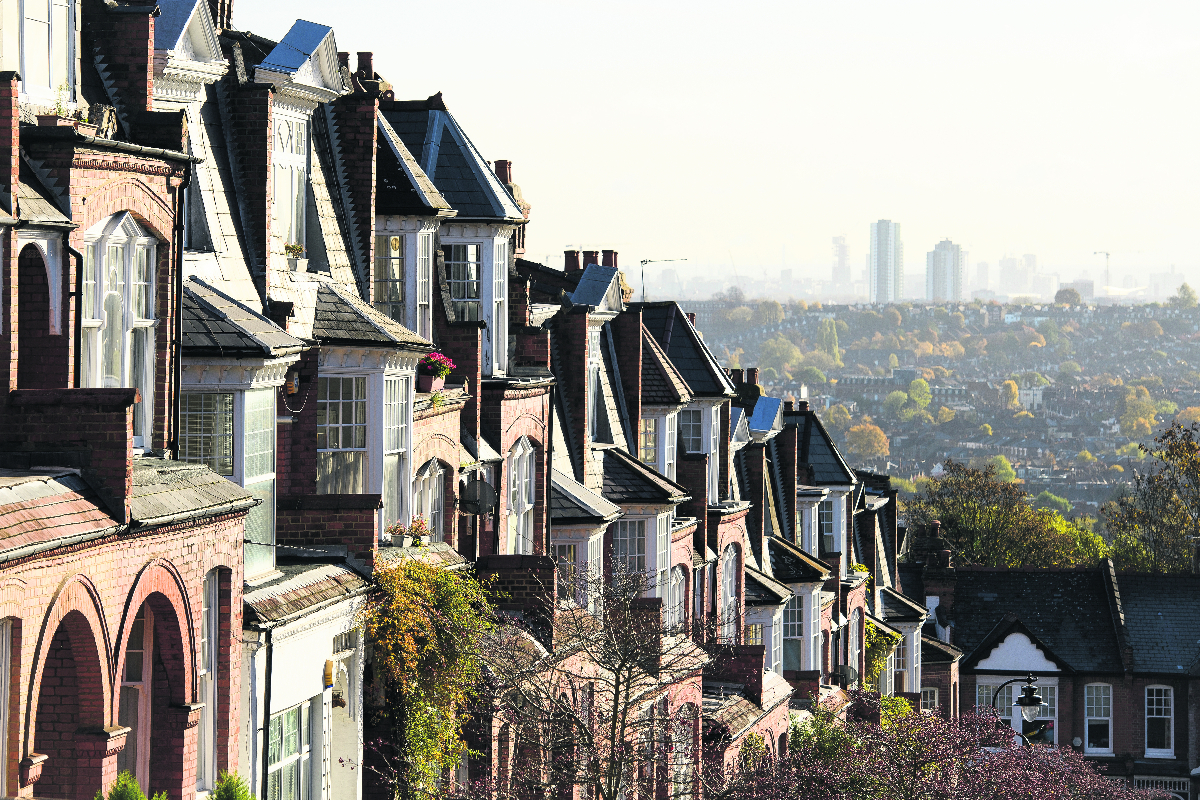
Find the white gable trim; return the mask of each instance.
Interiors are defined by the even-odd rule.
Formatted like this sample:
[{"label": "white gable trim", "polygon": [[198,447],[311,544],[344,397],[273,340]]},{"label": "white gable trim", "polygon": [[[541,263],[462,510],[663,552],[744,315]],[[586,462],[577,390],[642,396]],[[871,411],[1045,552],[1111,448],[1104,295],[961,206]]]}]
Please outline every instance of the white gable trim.
[{"label": "white gable trim", "polygon": [[1061,671],[1057,665],[1047,658],[1043,650],[1033,643],[1029,637],[1019,632],[1012,632],[1006,636],[1004,640],[993,648],[987,657],[977,663],[975,669],[997,670],[1042,673],[1057,673]]}]

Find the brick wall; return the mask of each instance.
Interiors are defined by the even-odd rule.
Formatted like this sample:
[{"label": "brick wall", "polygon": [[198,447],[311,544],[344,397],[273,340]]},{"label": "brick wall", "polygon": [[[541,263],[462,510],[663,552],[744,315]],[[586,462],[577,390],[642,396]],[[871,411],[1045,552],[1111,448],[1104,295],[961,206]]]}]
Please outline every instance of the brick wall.
[{"label": "brick wall", "polygon": [[278,394],[277,411],[280,416],[291,416],[292,424],[279,426],[280,436],[277,446],[279,462],[277,466],[277,490],[280,495],[293,495],[310,494],[316,492],[317,464],[317,449],[316,445],[318,356],[318,349],[311,349],[303,352],[294,369],[299,372],[300,380],[297,395]]},{"label": "brick wall", "polygon": [[708,464],[710,456],[706,454],[698,454],[679,452],[676,468],[676,482],[685,487],[692,498],[678,506],[678,511],[681,516],[696,517],[697,525],[692,538],[692,546],[698,554],[704,555],[707,540],[708,522],[707,508],[711,500],[708,495]]},{"label": "brick wall", "polygon": [[556,569],[553,559],[547,556],[486,555],[479,557],[474,566],[477,577],[482,580],[492,580],[491,587],[495,597],[497,608],[522,612],[543,625],[550,619],[556,588]]},{"label": "brick wall", "polygon": [[[549,387],[541,387],[525,389],[512,387],[484,390],[481,415],[481,434],[498,448],[501,455],[506,457],[499,467],[496,487],[502,516],[507,512],[509,497],[508,454],[522,437],[526,437],[534,448],[536,472],[533,536],[535,554],[548,553],[546,518],[548,438],[549,400]],[[509,544],[502,535],[499,545],[500,552],[507,552]],[[480,542],[483,552],[490,552],[491,546],[486,542]]]},{"label": "brick wall", "polygon": [[377,494],[280,495],[277,499],[276,512],[276,544],[304,547],[328,545],[346,545],[352,556],[363,561],[372,561],[377,541],[376,525],[377,511],[382,508],[382,497]]},{"label": "brick wall", "polygon": [[332,106],[337,125],[342,159],[349,192],[353,202],[353,218],[350,222],[351,230],[367,260],[368,279],[365,288],[368,302],[373,302],[374,280],[374,227],[376,184],[377,134],[376,116],[379,103],[374,95],[361,92],[356,92],[337,99]]},{"label": "brick wall", "polygon": [[273,187],[273,115],[272,90],[268,85],[258,84],[237,85],[235,76],[231,75],[224,79],[230,95],[230,112],[229,133],[238,164],[233,167],[243,172],[242,195],[243,222],[250,265],[260,292],[266,298],[268,290],[266,268],[269,258]]},{"label": "brick wall", "polygon": [[40,252],[35,245],[27,245],[18,256],[19,316],[21,323],[18,333],[18,387],[24,389],[66,388],[70,361],[66,345],[70,337],[62,334],[50,336],[50,300],[47,269]]}]

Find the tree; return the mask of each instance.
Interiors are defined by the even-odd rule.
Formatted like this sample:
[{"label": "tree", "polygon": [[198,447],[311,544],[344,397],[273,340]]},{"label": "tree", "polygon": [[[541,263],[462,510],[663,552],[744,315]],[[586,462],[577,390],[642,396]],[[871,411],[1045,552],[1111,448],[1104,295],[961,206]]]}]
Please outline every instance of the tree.
[{"label": "tree", "polygon": [[888,358],[888,362],[889,368],[895,369],[899,367],[899,360],[897,354],[891,353]]},{"label": "tree", "polygon": [[908,401],[908,396],[906,392],[896,390],[887,395],[883,402],[883,408],[886,413],[892,416],[898,415],[901,409]]},{"label": "tree", "polygon": [[778,325],[784,319],[784,312],[780,303],[773,300],[763,300],[758,303],[755,319],[761,325]]},{"label": "tree", "polygon": [[1189,573],[1192,569],[1192,546],[1187,537],[1191,522],[1168,480],[1154,472],[1144,475],[1135,473],[1133,486],[1115,501],[1102,506],[1101,516],[1112,543],[1113,559],[1118,569],[1159,573]]},{"label": "tree", "polygon": [[910,382],[908,389],[908,396],[909,402],[919,408],[923,409],[927,407],[931,401],[932,395],[929,385],[924,379],[918,378]]},{"label": "tree", "polygon": [[955,417],[955,411],[945,406],[941,406],[938,411],[936,419],[939,424],[944,424],[952,421]]},{"label": "tree", "polygon": [[1079,452],[1076,457],[1076,460],[1082,464],[1089,465],[1096,462],[1097,459],[1089,450],[1085,449]]},{"label": "tree", "polygon": [[847,408],[841,404],[837,404],[830,408],[826,416],[826,422],[836,430],[843,431],[850,427],[851,421],[851,416]]},{"label": "tree", "polygon": [[1057,290],[1054,300],[1055,304],[1079,305],[1083,302],[1080,294],[1076,289],[1067,287]]},{"label": "tree", "polygon": [[822,352],[839,364],[841,364],[837,325],[834,319],[823,319],[819,327],[816,340],[818,351]]},{"label": "tree", "polygon": [[1177,308],[1189,309],[1196,308],[1198,300],[1196,292],[1185,282],[1180,285],[1175,295],[1168,300],[1168,305]]},{"label": "tree", "polygon": [[1066,515],[1070,513],[1072,507],[1070,502],[1065,498],[1053,494],[1048,490],[1044,490],[1034,498],[1034,507],[1049,509],[1057,511],[1061,514]]},{"label": "tree", "polygon": [[471,700],[475,697],[482,675],[481,645],[493,628],[493,610],[486,585],[467,572],[450,571],[427,564],[418,557],[406,557],[394,563],[376,563],[371,591],[360,613],[360,624],[372,651],[378,692],[368,693],[378,699],[367,708],[371,727],[385,732],[367,765],[403,800],[431,791],[444,771],[458,764],[464,751],[461,730]]},{"label": "tree", "polygon": [[1177,414],[1175,418],[1175,422],[1181,425],[1190,425],[1194,423],[1200,422],[1200,407],[1193,406],[1184,409]]},{"label": "tree", "polygon": [[795,377],[802,382],[809,385],[818,385],[827,383],[827,377],[822,371],[813,366],[805,366],[796,373]]},{"label": "tree", "polygon": [[989,437],[993,435],[993,430],[991,424],[984,423],[979,426],[979,431],[985,435]]},{"label": "tree", "polygon": [[1000,400],[1004,408],[1015,408],[1018,404],[1018,387],[1015,381],[1011,380],[1005,380],[1000,387]]},{"label": "tree", "polygon": [[772,367],[782,376],[785,372],[790,374],[791,370],[802,362],[803,354],[791,341],[780,335],[766,341],[762,343],[759,356],[759,366],[763,368]]},{"label": "tree", "polygon": [[849,454],[860,460],[873,460],[890,454],[888,438],[880,428],[872,424],[861,424],[849,429],[847,433],[847,447]]},{"label": "tree", "polygon": [[1157,407],[1151,399],[1147,387],[1139,386],[1127,386],[1124,397],[1119,401],[1117,410],[1122,431],[1125,436],[1141,436],[1148,435],[1157,419]]},{"label": "tree", "polygon": [[999,481],[993,463],[980,470],[948,459],[944,464],[942,477],[931,479],[906,506],[910,530],[918,529],[940,519],[942,539],[962,563],[996,567],[1066,567],[1089,561],[1103,544],[1088,531],[1081,530],[1054,511],[1033,508],[1021,484]]},{"label": "tree", "polygon": [[737,326],[743,326],[749,323],[753,320],[754,312],[747,306],[742,305],[733,308],[725,312],[725,319],[730,323]]}]

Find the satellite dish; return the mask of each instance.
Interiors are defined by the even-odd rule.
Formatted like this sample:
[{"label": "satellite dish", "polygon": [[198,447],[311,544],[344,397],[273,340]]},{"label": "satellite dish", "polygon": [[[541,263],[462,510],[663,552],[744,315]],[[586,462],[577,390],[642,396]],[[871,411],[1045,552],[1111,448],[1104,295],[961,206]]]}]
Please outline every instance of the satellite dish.
[{"label": "satellite dish", "polygon": [[478,515],[489,513],[495,508],[497,497],[496,490],[485,481],[473,477],[466,484],[462,491],[460,499],[460,506],[467,514]]},{"label": "satellite dish", "polygon": [[831,671],[832,673],[844,681],[844,686],[848,687],[855,683],[859,680],[859,673],[854,667],[847,665],[840,665]]}]

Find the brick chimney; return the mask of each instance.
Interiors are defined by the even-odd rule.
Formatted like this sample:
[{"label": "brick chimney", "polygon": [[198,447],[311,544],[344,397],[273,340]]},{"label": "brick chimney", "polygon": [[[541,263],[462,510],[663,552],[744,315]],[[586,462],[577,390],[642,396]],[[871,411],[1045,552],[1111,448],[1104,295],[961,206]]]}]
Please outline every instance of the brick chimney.
[{"label": "brick chimney", "polygon": [[360,51],[357,53],[358,73],[369,79],[374,77],[373,62],[373,52],[365,51]]},{"label": "brick chimney", "polygon": [[759,376],[760,370],[756,367],[753,368],[747,368],[745,371],[745,382],[752,385],[759,385]]},{"label": "brick chimney", "polygon": [[696,327],[696,314],[693,312],[685,312],[685,315],[692,327]]},{"label": "brick chimney", "polygon": [[580,251],[576,250],[564,250],[564,271],[568,274],[579,273],[582,269],[580,262]]},{"label": "brick chimney", "polygon": [[214,25],[218,33],[230,27],[231,14],[232,8],[232,0],[209,0],[210,11],[212,16]]},{"label": "brick chimney", "polygon": [[618,253],[614,250],[602,250],[602,265],[605,266],[618,267]]},{"label": "brick chimney", "polygon": [[344,68],[349,69],[349,52],[338,52],[338,56],[339,66]]},{"label": "brick chimney", "polygon": [[507,160],[496,160],[494,163],[494,170],[500,182],[506,185],[512,183],[511,172],[511,161]]},{"label": "brick chimney", "polygon": [[735,387],[739,387],[743,385],[745,381],[745,371],[739,368],[729,369],[729,375],[731,380]]},{"label": "brick chimney", "polygon": [[806,399],[802,399],[797,402],[796,406],[799,411],[807,413],[809,410],[809,401]]},{"label": "brick chimney", "polygon": [[599,251],[583,251],[583,268],[591,264],[600,264],[599,255]]}]

